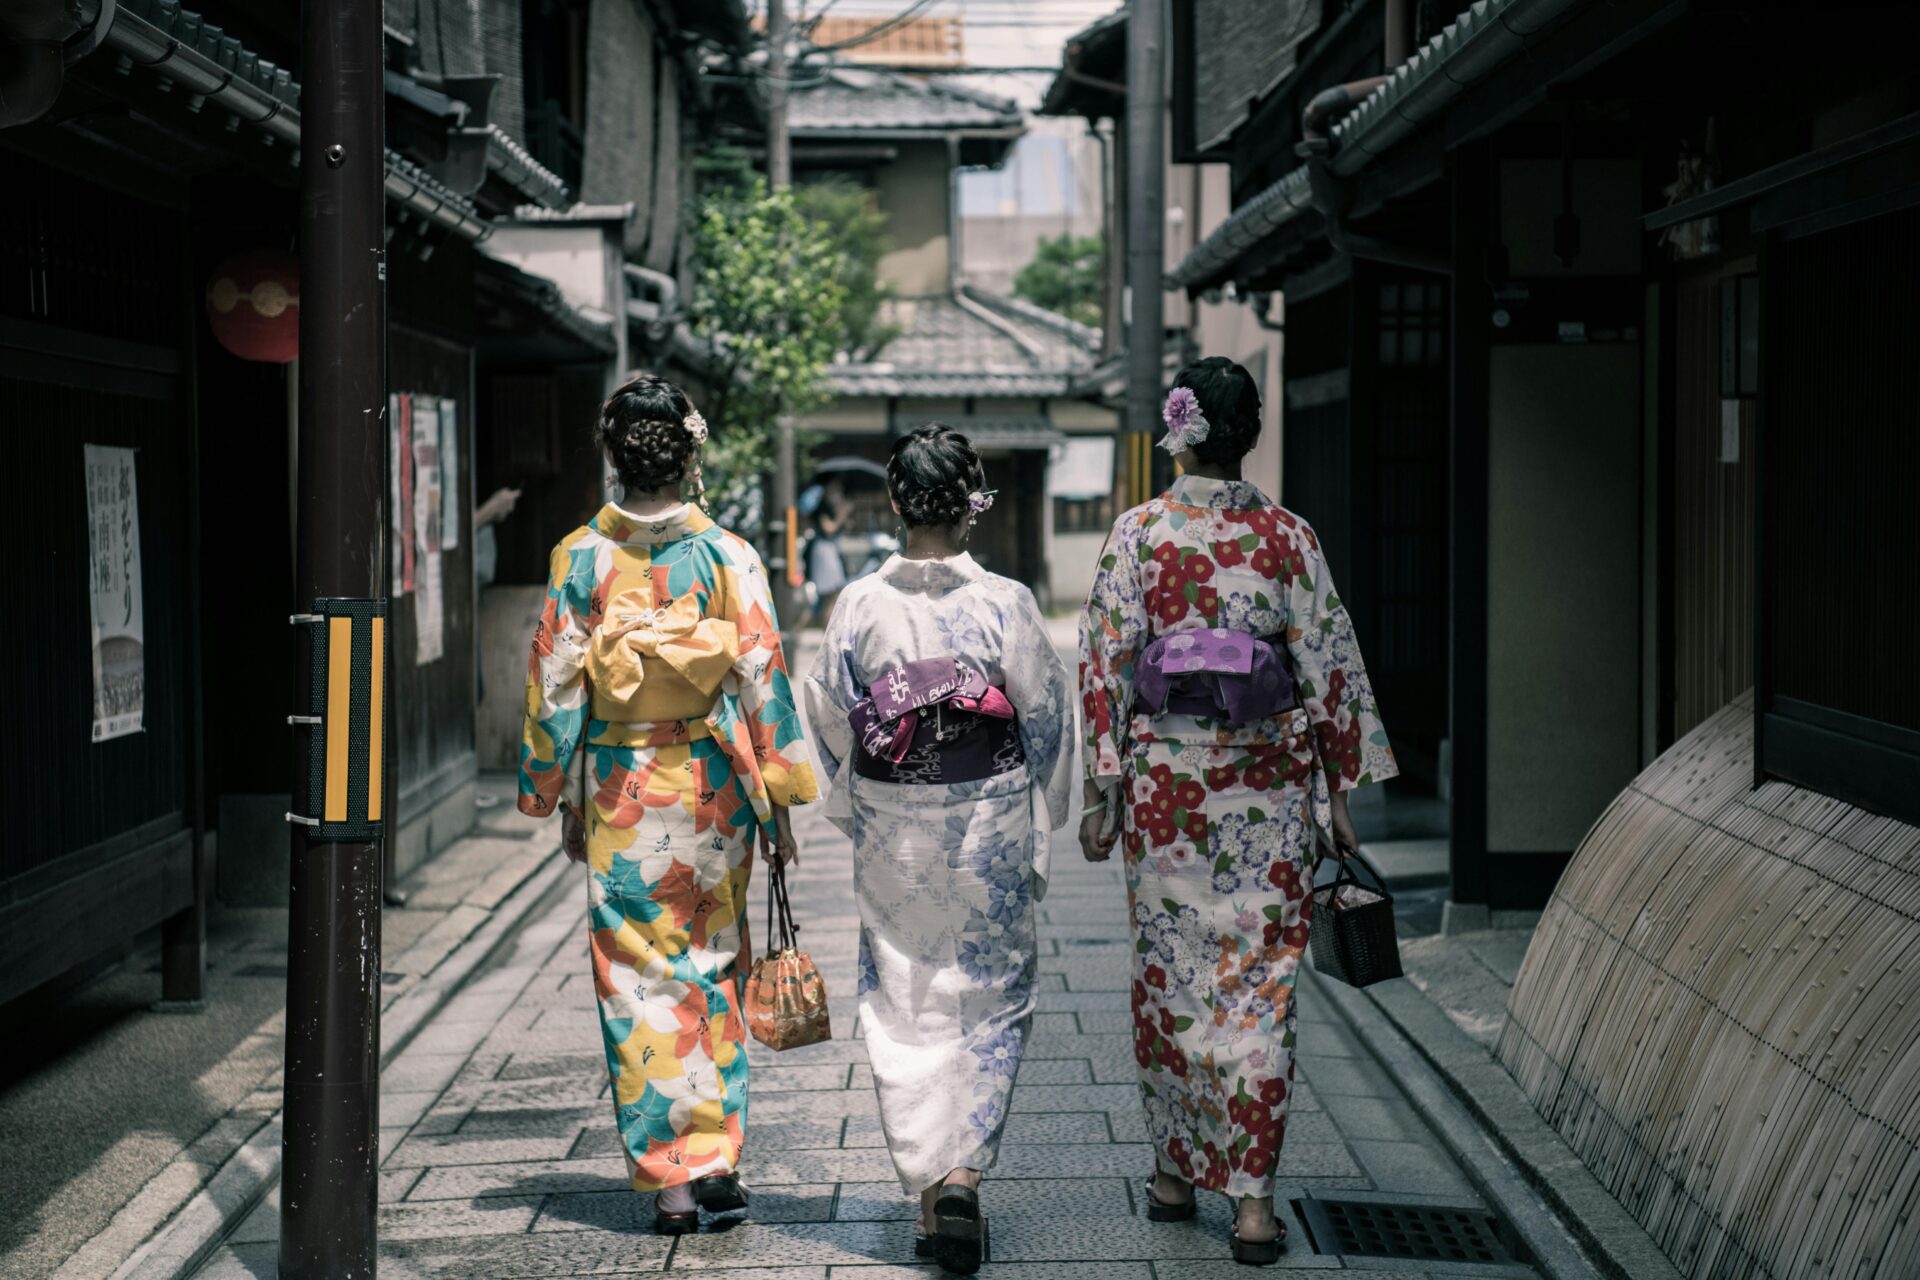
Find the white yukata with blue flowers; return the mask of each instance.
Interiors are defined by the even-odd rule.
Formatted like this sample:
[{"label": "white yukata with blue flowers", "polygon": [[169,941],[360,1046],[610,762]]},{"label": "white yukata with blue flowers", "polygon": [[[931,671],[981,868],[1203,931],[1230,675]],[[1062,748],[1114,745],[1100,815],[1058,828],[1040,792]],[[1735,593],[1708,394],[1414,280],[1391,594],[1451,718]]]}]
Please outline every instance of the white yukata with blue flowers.
[{"label": "white yukata with blue flowers", "polygon": [[[855,890],[860,912],[860,1014],[889,1150],[904,1190],[915,1196],[958,1167],[987,1170],[995,1162],[1014,1078],[1032,1024],[1037,948],[1033,907],[1046,887],[1048,833],[1070,820],[1075,693],[1032,595],[1025,585],[988,572],[967,554],[939,560],[890,559],[877,573],[849,584],[836,606],[806,687],[807,718],[832,785],[826,815],[853,838]],[[854,774],[848,712],[886,671],[908,662],[951,654],[1001,687],[1016,710],[1026,765],[986,780],[951,785],[877,782]]]}]

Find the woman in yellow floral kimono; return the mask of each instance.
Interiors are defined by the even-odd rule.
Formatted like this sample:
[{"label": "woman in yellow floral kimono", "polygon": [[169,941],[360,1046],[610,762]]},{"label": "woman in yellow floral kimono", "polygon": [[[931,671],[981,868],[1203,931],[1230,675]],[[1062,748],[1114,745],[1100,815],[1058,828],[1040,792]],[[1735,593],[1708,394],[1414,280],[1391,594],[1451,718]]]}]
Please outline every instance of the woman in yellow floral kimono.
[{"label": "woman in yellow floral kimono", "polygon": [[[734,980],[754,844],[784,862],[795,853],[785,810],[816,799],[816,786],[797,718],[765,571],[754,549],[678,497],[683,480],[696,476],[706,425],[677,386],[639,374],[608,399],[597,432],[628,496],[564,539],[553,551],[547,599],[532,645],[518,807],[536,817],[564,808],[568,856],[587,862],[591,959],[619,1130],[633,1188],[657,1192],[656,1228],[669,1235],[698,1229],[698,1206],[720,1212],[745,1207],[746,1195],[735,1172],[744,1141],[748,1066]],[[584,770],[573,758],[584,741]]]}]

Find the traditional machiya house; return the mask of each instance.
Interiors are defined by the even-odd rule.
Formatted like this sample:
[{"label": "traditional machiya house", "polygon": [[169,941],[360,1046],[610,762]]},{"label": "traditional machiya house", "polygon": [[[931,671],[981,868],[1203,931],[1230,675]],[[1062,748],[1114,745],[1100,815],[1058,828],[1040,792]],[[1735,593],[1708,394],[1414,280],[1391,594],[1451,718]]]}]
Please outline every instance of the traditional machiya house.
[{"label": "traditional machiya house", "polygon": [[[10,51],[0,127],[0,391],[29,482],[9,508],[19,595],[49,601],[45,633],[6,642],[7,704],[34,720],[36,749],[8,773],[8,801],[21,817],[0,866],[0,1002],[119,953],[148,930],[162,929],[164,995],[200,999],[206,906],[284,903],[291,762],[294,459],[299,277],[296,236],[301,123],[297,9],[217,2],[198,12],[161,0],[8,5],[0,29]],[[398,881],[474,824],[480,694],[519,706],[526,634],[510,674],[482,673],[484,580],[522,581],[532,548],[598,505],[601,475],[586,438],[600,396],[630,361],[664,356],[678,298],[685,142],[713,101],[696,84],[706,48],[743,48],[746,21],[737,4],[575,6],[564,21],[519,0],[460,6],[426,0],[388,10],[385,84],[391,532],[388,881]],[[517,515],[482,539],[473,526],[477,486],[524,486]],[[658,115],[644,157],[619,156],[614,114]],[[641,98],[602,61],[624,50],[652,87]]]},{"label": "traditional machiya house", "polygon": [[1510,998],[1497,1053],[1536,1107],[1687,1275],[1910,1274],[1920,1261],[1907,1232],[1920,1153],[1910,1098],[1920,1027],[1912,984],[1920,921],[1920,686],[1906,657],[1920,612],[1920,527],[1907,494],[1920,470],[1914,343],[1920,320],[1920,118],[1910,57],[1920,21],[1912,5],[1714,6],[1503,0],[1464,6],[1189,1],[1172,10],[1174,154],[1230,164],[1235,212],[1169,272],[1169,286],[1194,294],[1279,292],[1286,308],[1286,500],[1314,518],[1355,615],[1397,750],[1438,764],[1451,805],[1450,929],[1472,928],[1507,909],[1543,910]]},{"label": "traditional machiya house", "polygon": [[[1124,274],[1130,228],[1125,215],[1128,185],[1126,96],[1128,11],[1122,8],[1074,34],[1063,44],[1061,68],[1042,97],[1040,115],[1081,119],[1100,145],[1106,228],[1102,294],[1103,334],[1099,363],[1071,383],[1070,396],[1118,415],[1126,397],[1128,333]],[[1260,389],[1263,422],[1262,437],[1243,463],[1246,477],[1274,497],[1280,496],[1282,440],[1281,326],[1272,294],[1228,298],[1177,293],[1165,297],[1163,311],[1163,383],[1170,385],[1181,366],[1200,356],[1222,355],[1244,365]],[[1163,490],[1173,477],[1172,460],[1146,436],[1115,436],[1105,450],[1114,460],[1105,490],[1094,492],[1073,472],[1074,486],[1054,498],[1056,540],[1063,550],[1055,574],[1071,576],[1058,584],[1062,598],[1085,598],[1100,548],[1118,513]],[[1169,268],[1231,212],[1227,165],[1180,163],[1169,150],[1163,181],[1163,251]]]},{"label": "traditional machiya house", "polygon": [[[994,520],[982,524],[970,549],[987,567],[1031,584],[1041,600],[1067,601],[1083,575],[1079,566],[1063,567],[1048,484],[1081,436],[1111,440],[1112,414],[1068,397],[1071,381],[1094,363],[1098,333],[1030,303],[973,287],[958,272],[957,182],[961,169],[999,166],[1025,127],[1016,105],[949,84],[849,66],[832,66],[810,87],[795,90],[789,105],[796,182],[841,175],[866,188],[886,221],[879,275],[893,295],[882,316],[899,334],[865,359],[836,363],[826,375],[835,398],[803,425],[826,436],[815,457],[884,461],[894,437],[932,420],[966,432],[983,452],[991,484],[998,489]],[[895,523],[876,485],[850,485],[857,526],[886,533]],[[1086,466],[1112,468],[1109,457],[1093,457]]]}]

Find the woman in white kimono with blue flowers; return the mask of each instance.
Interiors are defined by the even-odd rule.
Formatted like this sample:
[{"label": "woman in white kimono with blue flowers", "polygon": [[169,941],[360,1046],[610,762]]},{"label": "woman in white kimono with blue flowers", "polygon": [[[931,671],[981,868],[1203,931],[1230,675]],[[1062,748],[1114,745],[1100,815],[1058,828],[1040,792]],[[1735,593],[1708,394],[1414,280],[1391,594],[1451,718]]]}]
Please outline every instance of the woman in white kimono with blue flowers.
[{"label": "woman in white kimono with blue flowers", "polygon": [[905,548],[877,572],[846,587],[805,687],[809,724],[832,783],[827,813],[855,841],[855,891],[860,909],[860,1014],[890,1153],[905,1191],[922,1199],[917,1253],[961,1274],[978,1269],[985,1243],[976,1186],[996,1158],[1015,1074],[1031,1026],[1037,949],[1033,906],[1046,889],[1048,833],[1069,819],[1074,689],[1028,587],[986,571],[962,549],[974,521],[992,504],[978,456],[963,434],[929,425],[898,441],[888,467],[890,497],[906,528]]}]

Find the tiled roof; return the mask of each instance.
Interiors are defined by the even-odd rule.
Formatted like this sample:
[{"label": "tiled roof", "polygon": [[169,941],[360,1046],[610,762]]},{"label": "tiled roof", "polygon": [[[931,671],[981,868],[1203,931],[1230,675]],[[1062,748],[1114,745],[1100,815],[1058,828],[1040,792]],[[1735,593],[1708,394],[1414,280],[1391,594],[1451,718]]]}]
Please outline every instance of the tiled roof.
[{"label": "tiled roof", "polygon": [[[1583,0],[1477,0],[1390,74],[1385,81],[1331,128],[1332,155],[1327,164],[1334,174],[1350,177],[1525,48],[1540,32],[1577,6]],[[1244,203],[1165,276],[1167,289],[1200,289],[1218,283],[1249,248],[1312,205],[1307,166],[1302,164]]]},{"label": "tiled roof", "polygon": [[891,73],[845,67],[827,68],[824,82],[812,88],[795,87],[789,101],[789,129],[797,135],[826,136],[866,136],[902,131],[949,130],[1018,130],[1024,121],[1016,103],[939,80],[924,82]]},{"label": "tiled roof", "polygon": [[1071,379],[1094,363],[1092,346],[1064,326],[1072,323],[1024,303],[1025,311],[1006,306],[1007,301],[969,288],[957,296],[911,299],[892,304],[903,333],[866,363],[833,365],[827,372],[827,383],[839,394],[851,396],[949,396],[1030,397],[1063,395]]}]

